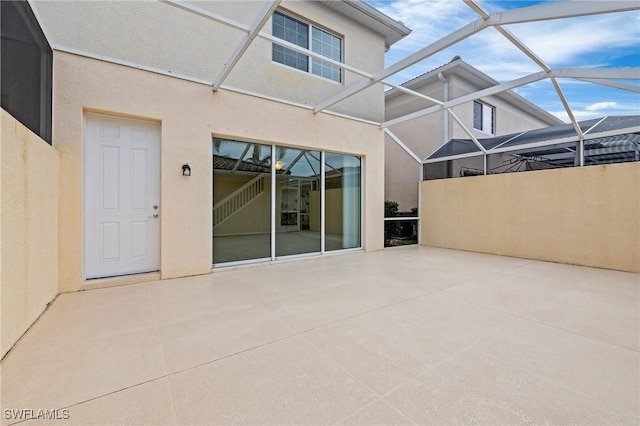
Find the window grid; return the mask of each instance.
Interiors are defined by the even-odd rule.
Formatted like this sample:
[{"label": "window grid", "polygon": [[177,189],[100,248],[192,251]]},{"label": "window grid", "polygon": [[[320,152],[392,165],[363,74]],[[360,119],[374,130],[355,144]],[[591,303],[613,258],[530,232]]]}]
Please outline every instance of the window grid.
[{"label": "window grid", "polygon": [[[277,37],[337,61],[342,61],[342,42],[341,38],[314,26],[297,20],[276,11],[273,15],[273,35]],[[272,60],[279,63],[338,82],[342,82],[342,69],[326,62],[291,50],[273,43],[272,52]]]}]

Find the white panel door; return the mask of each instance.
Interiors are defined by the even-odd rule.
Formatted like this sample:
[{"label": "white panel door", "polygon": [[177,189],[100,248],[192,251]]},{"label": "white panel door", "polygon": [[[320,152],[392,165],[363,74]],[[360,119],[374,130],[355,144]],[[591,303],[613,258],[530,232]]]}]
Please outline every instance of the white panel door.
[{"label": "white panel door", "polygon": [[84,213],[85,278],[89,279],[155,271],[159,270],[160,235],[160,126],[154,123],[95,114],[85,114]]}]

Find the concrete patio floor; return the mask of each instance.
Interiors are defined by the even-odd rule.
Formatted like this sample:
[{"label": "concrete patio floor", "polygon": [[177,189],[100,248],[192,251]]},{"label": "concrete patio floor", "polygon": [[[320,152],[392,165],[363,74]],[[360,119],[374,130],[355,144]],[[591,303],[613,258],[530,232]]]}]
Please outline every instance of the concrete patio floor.
[{"label": "concrete patio floor", "polygon": [[639,424],[639,303],[640,277],[636,274],[425,247],[411,246],[370,253],[354,253],[215,272],[209,275],[60,295],[1,363],[2,424],[16,423],[11,409],[54,410],[67,420],[30,420],[20,424],[465,424]]}]

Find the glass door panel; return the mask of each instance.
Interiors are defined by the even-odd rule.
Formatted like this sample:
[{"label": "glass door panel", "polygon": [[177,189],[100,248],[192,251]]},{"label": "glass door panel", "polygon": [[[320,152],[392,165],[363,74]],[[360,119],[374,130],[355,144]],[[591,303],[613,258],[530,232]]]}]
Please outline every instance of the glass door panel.
[{"label": "glass door panel", "polygon": [[332,153],[325,153],[325,251],[362,247],[361,246],[361,157]]},{"label": "glass door panel", "polygon": [[276,158],[275,164],[276,174],[276,257],[309,253],[320,252],[320,152],[279,146],[275,146]]},{"label": "glass door panel", "polygon": [[213,264],[260,259],[270,259],[271,253],[271,146],[267,145],[213,138]]}]

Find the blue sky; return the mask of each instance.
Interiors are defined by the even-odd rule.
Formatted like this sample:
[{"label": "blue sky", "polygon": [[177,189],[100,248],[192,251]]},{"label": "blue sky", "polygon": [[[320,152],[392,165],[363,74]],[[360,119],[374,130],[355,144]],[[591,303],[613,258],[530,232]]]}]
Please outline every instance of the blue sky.
[{"label": "blue sky", "polygon": [[[586,67],[616,68],[627,67],[640,67],[640,11],[627,12],[505,26],[537,54],[551,68]],[[386,67],[480,17],[461,0],[367,0],[367,2],[393,18],[402,22],[414,31],[409,36],[394,45],[386,56]],[[392,82],[401,83],[446,63],[458,54],[465,61],[500,82],[505,82],[539,71],[539,67],[517,49],[493,28],[489,28],[389,78]],[[640,94],[569,79],[558,79],[559,83],[577,119],[582,120],[609,115],[640,114]],[[567,116],[549,79],[515,89],[519,94],[567,122]],[[482,0],[478,3],[490,13],[512,8],[532,6],[553,1],[508,1]],[[637,80],[626,83],[640,84]]]}]

